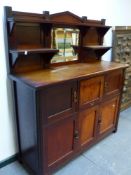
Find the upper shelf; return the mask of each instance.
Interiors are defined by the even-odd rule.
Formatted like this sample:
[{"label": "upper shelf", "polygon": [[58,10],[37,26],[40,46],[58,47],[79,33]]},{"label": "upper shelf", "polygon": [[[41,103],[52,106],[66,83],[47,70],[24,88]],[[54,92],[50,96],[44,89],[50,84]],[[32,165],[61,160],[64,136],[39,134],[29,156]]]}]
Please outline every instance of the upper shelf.
[{"label": "upper shelf", "polygon": [[111,47],[110,46],[98,45],[89,45],[88,46],[84,46],[82,47],[86,49],[99,50],[110,49]]},{"label": "upper shelf", "polygon": [[83,23],[79,23],[73,22],[75,23],[69,22],[63,22],[51,20],[39,19],[34,19],[30,18],[32,19],[26,18],[28,19],[24,18],[8,18],[8,20],[7,20],[9,23],[9,29],[10,33],[11,33],[14,27],[17,22],[26,23],[33,23],[48,24],[54,26],[58,26],[73,27],[80,29],[82,27],[90,28],[92,27],[96,28],[97,31],[103,35],[111,28],[110,26],[106,26],[102,25],[104,26],[97,24],[91,24]]},{"label": "upper shelf", "polygon": [[110,49],[112,48],[110,46],[96,45],[81,46],[79,46],[73,45],[72,47],[74,48],[75,52],[80,53],[82,49],[82,53],[83,52],[85,51],[88,55],[90,52],[94,52],[97,58],[99,58],[103,55]]},{"label": "upper shelf", "polygon": [[102,31],[102,34],[107,32],[110,28],[110,26],[105,26],[105,19],[97,20],[86,19],[88,18],[85,16],[80,17],[68,11],[53,14],[49,14],[49,11],[44,11],[43,14],[41,14],[22,12],[12,11],[12,8],[10,7],[6,7],[7,14],[7,21],[9,24],[9,31],[11,32],[13,28],[16,23],[31,23],[48,24],[54,26],[59,26],[72,27],[79,28],[84,27],[88,28],[93,27],[97,28],[98,31]]},{"label": "upper shelf", "polygon": [[24,49],[26,48],[22,49],[24,48],[20,49],[13,49],[9,50],[9,53],[12,54],[12,63],[14,64],[19,56],[22,55],[37,54],[38,53],[47,54],[51,54],[51,58],[52,57],[59,51],[58,49],[44,48],[30,48]]},{"label": "upper shelf", "polygon": [[[79,53],[78,56],[78,62],[81,61],[86,62],[86,58],[97,59],[112,47],[100,46],[91,46],[93,45],[81,47],[81,45],[88,45],[88,43],[98,44],[102,44],[104,35],[111,27],[105,25],[105,19],[97,20],[88,19],[86,16],[80,17],[68,11],[53,14],[49,14],[49,12],[45,11],[41,14],[13,11],[11,7],[5,7],[5,12],[7,24],[7,30],[9,45],[10,51],[9,49],[10,66],[11,70],[15,70],[18,73],[20,68],[22,71],[22,65],[26,71],[31,69],[27,67],[32,67],[32,65],[36,68],[45,68],[49,65],[52,58],[58,51],[58,49],[51,49],[52,44],[54,48],[60,48],[60,55],[61,57],[61,47],[65,47],[63,49],[67,49],[68,54],[64,55],[70,57],[70,53],[73,55],[72,49],[67,47],[71,44],[71,40],[74,41],[80,45],[78,46],[73,46],[75,50]],[[59,32],[59,28],[64,28],[63,31],[65,30],[67,34],[67,37],[64,32]],[[72,36],[72,31],[76,33],[76,38],[77,39],[73,40],[74,36]],[[65,62],[66,59],[63,58],[64,62],[61,64],[69,64]],[[74,60],[71,58],[67,59],[70,60]],[[15,47],[17,49],[11,49]],[[38,65],[37,67],[36,62]],[[64,39],[67,38],[67,40]]]},{"label": "upper shelf", "polygon": [[81,48],[89,50],[89,49],[92,50],[101,50],[108,49],[108,51],[111,47],[110,46],[98,45],[93,45],[81,46],[73,45],[71,46],[75,49],[76,48],[80,49]]},{"label": "upper shelf", "polygon": [[10,32],[11,32],[15,24],[15,23],[19,22],[20,23],[36,23],[45,24],[49,24],[55,26],[62,26],[75,27],[79,28],[84,27],[89,28],[94,27],[99,31],[97,32],[101,32],[105,34],[111,27],[112,26],[108,26],[97,24],[90,24],[86,23],[70,22],[64,22],[52,20],[47,20],[39,18],[34,19],[30,18],[20,18],[10,17],[12,18],[8,18],[7,21],[9,22],[9,26]]},{"label": "upper shelf", "polygon": [[67,25],[82,26],[91,27],[95,27],[101,29],[101,28],[103,29],[107,29],[111,28],[111,26],[107,26],[99,24],[95,24],[91,23],[92,24],[87,23],[71,22],[69,22],[65,21],[67,22],[62,21],[64,22],[53,20],[49,20],[49,19],[47,20],[39,18],[33,18],[35,19],[31,18],[27,18],[15,17],[11,17],[7,18],[7,21],[10,22],[15,22],[13,23],[18,22],[19,22],[23,23],[21,22],[27,23],[25,22],[30,23],[38,23],[53,24],[58,24]]},{"label": "upper shelf", "polygon": [[25,49],[11,49],[10,52],[11,54],[16,53],[26,55],[36,53],[54,53],[54,54],[58,52],[59,50],[58,49],[44,48],[34,48],[30,49],[32,48],[29,48]]}]

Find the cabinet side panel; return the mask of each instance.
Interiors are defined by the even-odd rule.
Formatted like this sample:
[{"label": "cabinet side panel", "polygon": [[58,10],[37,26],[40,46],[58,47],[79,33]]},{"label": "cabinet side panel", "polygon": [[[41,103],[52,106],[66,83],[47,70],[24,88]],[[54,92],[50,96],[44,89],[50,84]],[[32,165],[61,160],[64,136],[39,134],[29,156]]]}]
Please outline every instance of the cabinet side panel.
[{"label": "cabinet side panel", "polygon": [[29,167],[34,171],[35,175],[38,169],[38,157],[37,138],[36,117],[35,95],[35,91],[29,87],[21,83],[16,83],[15,86],[16,99],[17,109],[17,114],[19,129],[19,142],[20,146],[21,160],[24,164],[29,166]]}]

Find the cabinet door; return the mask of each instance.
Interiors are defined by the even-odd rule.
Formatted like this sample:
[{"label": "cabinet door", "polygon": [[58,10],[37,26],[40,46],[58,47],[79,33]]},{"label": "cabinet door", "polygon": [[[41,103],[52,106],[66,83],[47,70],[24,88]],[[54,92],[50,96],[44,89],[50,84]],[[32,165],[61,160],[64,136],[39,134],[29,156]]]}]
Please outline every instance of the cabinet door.
[{"label": "cabinet door", "polygon": [[118,107],[119,97],[115,97],[115,98],[108,100],[105,102],[104,101],[102,105],[101,103],[100,110],[100,117],[98,121],[99,127],[99,133],[102,134],[112,129],[115,129],[115,127],[117,116]]},{"label": "cabinet door", "polygon": [[79,120],[80,136],[80,142],[81,146],[83,146],[89,143],[94,139],[96,135],[97,121],[97,113],[98,109],[97,107],[94,107],[87,109],[80,112],[79,115]]},{"label": "cabinet door", "polygon": [[89,79],[83,80],[80,81],[80,106],[87,104],[91,103],[89,102],[94,102],[98,100],[99,100],[99,99],[103,94],[104,81],[104,77],[102,76],[97,76],[99,77],[94,77]]},{"label": "cabinet door", "polygon": [[56,123],[48,127],[47,132],[47,141],[48,159],[48,166],[52,166],[52,165],[57,163],[59,162],[68,156],[73,153],[74,147],[74,137],[75,123],[75,119],[71,118],[69,119],[65,119]]},{"label": "cabinet door", "polygon": [[62,116],[64,115],[68,116],[69,115],[75,111],[75,104],[77,103],[76,84],[75,82],[67,82],[67,83],[55,85],[51,86],[46,89],[43,89],[40,96],[41,100],[41,107],[44,118],[45,116],[49,119],[54,118],[58,116]]},{"label": "cabinet door", "polygon": [[120,92],[120,91],[122,87],[123,72],[122,70],[117,70],[107,73],[107,75],[105,77],[105,82],[104,86],[105,88],[104,87],[105,93],[106,95],[110,95],[114,93]]}]

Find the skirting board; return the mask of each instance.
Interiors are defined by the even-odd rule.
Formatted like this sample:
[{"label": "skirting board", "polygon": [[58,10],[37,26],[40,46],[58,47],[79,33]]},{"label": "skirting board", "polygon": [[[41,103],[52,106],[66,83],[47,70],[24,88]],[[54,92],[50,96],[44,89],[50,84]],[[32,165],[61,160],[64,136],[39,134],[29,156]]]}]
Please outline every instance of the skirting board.
[{"label": "skirting board", "polygon": [[18,156],[18,154],[16,154],[12,156],[3,161],[0,162],[0,168],[1,168],[17,160]]}]

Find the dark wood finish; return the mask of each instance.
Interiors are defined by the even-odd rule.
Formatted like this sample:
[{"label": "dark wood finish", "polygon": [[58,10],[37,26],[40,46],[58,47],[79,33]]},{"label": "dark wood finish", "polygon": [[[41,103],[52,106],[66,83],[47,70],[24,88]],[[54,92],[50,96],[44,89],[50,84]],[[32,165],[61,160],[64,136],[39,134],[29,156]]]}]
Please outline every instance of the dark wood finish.
[{"label": "dark wood finish", "polygon": [[46,64],[48,63],[49,65],[51,58],[52,60],[52,57],[60,50],[55,49],[45,48],[27,48],[29,47],[28,45],[26,49],[25,45],[23,48],[23,46],[19,49],[13,49],[8,52],[12,55],[12,64],[15,64],[19,56],[20,57],[21,55],[26,56],[26,60],[27,59],[29,58],[27,56],[31,54],[36,54],[41,53],[41,54],[43,53],[47,55],[45,58],[44,56],[45,60],[44,60]]},{"label": "dark wood finish", "polygon": [[73,44],[73,47],[76,53],[81,54],[82,54],[82,58],[86,61],[86,59],[91,58],[100,59],[102,55],[104,55],[111,47],[104,46],[98,45],[87,45],[86,47],[86,45],[82,47],[78,46],[74,46]]},{"label": "dark wood finish", "polygon": [[36,113],[36,103],[35,105],[36,97],[35,90],[27,86],[22,86],[22,84],[20,83],[16,83],[15,88],[16,97],[17,105],[17,110],[18,120],[17,120],[19,128],[20,152],[21,150],[20,159],[20,160],[26,164],[33,170],[34,174],[40,173],[39,172],[39,161],[38,156],[39,158],[38,140],[38,136],[36,135],[37,129],[37,121],[36,114],[38,118],[38,116]]},{"label": "dark wood finish", "polygon": [[61,84],[53,85],[55,86],[50,86],[41,90],[40,94],[41,108],[44,108],[46,105],[46,111],[43,111],[42,116],[43,114],[43,118],[46,118],[44,117],[46,114],[47,120],[47,121],[51,122],[51,123],[56,121],[64,117],[62,116],[64,115],[66,117],[70,115],[71,114],[75,113],[76,104],[77,102],[75,98],[75,93],[77,92],[77,88],[75,80],[74,82],[65,83]]},{"label": "dark wood finish", "polygon": [[48,127],[47,132],[47,140],[48,160],[48,166],[54,165],[56,161],[60,161],[60,159],[62,159],[70,154],[72,154],[74,147],[74,141],[73,143],[74,138],[75,122],[72,118],[67,119],[69,120],[63,120],[52,126]]},{"label": "dark wood finish", "polygon": [[20,56],[20,60],[19,58],[15,60],[14,59],[15,63],[14,61],[15,64],[13,64],[13,61],[12,57],[10,62],[12,66],[13,65],[12,75],[13,74],[14,74],[26,72],[36,71],[42,69],[43,67],[43,60],[39,54],[34,54],[33,56],[33,54],[29,56]]},{"label": "dark wood finish", "polygon": [[[31,71],[31,67],[33,71],[41,67],[41,64],[45,68],[50,67],[50,61],[54,55],[59,50],[51,49],[52,29],[54,27],[61,27],[76,28],[80,30],[80,38],[79,47],[92,44],[95,45],[102,45],[103,41],[103,37],[105,33],[109,30],[110,26],[105,26],[105,20],[99,20],[101,21],[93,20],[89,20],[86,18],[80,17],[68,11],[60,13],[52,14],[50,16],[49,12],[45,12],[42,14],[28,13],[12,11],[11,7],[6,7],[7,20],[8,30],[8,37],[10,53],[10,66],[12,72],[19,72],[19,69],[16,68],[19,63],[22,64],[23,72],[27,71]],[[78,60],[81,61],[86,62],[87,56],[93,59],[99,59],[108,49],[106,48],[94,50],[89,51],[90,50],[88,47],[88,51],[83,50],[78,54]],[[22,59],[22,58],[29,59],[31,58],[30,65],[28,65],[28,70],[26,64],[20,61],[17,61],[17,58]],[[36,61],[33,60],[37,58],[31,56],[31,54],[34,54],[37,53],[36,57],[37,57],[42,61],[38,61],[39,67],[34,68]],[[32,66],[33,62],[33,68]]]},{"label": "dark wood finish", "polygon": [[52,49],[48,48],[50,49],[46,48],[33,48],[35,49],[31,48],[31,49],[25,47],[25,49],[24,49],[10,50],[11,55],[12,54],[17,53],[23,55],[33,54],[38,53],[49,53],[47,52],[51,53],[55,53],[54,54],[58,52],[58,50],[56,49]]},{"label": "dark wood finish", "polygon": [[13,28],[13,26],[17,23],[33,23],[46,24],[46,25],[50,24],[62,26],[79,27],[83,26],[84,27],[95,27],[99,29],[99,30],[108,31],[110,27],[111,26],[105,26],[105,23],[104,25],[103,20],[97,21],[99,20],[87,20],[89,19],[83,20],[83,17],[81,18],[78,16],[68,11],[63,12],[49,15],[51,14],[46,15],[46,13],[40,14],[32,13],[28,13],[22,12],[12,11],[12,9],[8,7],[7,10],[7,19],[9,23],[9,31],[11,32]]},{"label": "dark wood finish", "polygon": [[[100,58],[110,47],[102,46],[103,42],[103,37],[110,27],[105,25],[105,20],[90,20],[85,17],[80,17],[68,11],[49,15],[49,11],[44,11],[43,14],[28,13],[12,11],[10,7],[5,8],[7,23],[8,49],[9,58],[10,76],[9,76],[14,83],[15,99],[15,104],[16,108],[20,156],[20,161],[30,169],[34,175],[51,175],[55,169],[62,166],[63,164],[93,145],[112,132],[117,130],[119,114],[120,99],[122,91],[125,65],[106,61],[101,61]],[[55,64],[50,64],[50,61],[54,55],[58,50],[51,48],[51,35],[53,27],[59,27],[76,28],[80,30],[79,43],[77,47],[73,46],[75,51],[78,52],[78,61],[67,62],[66,65],[62,66],[63,63]]]}]

